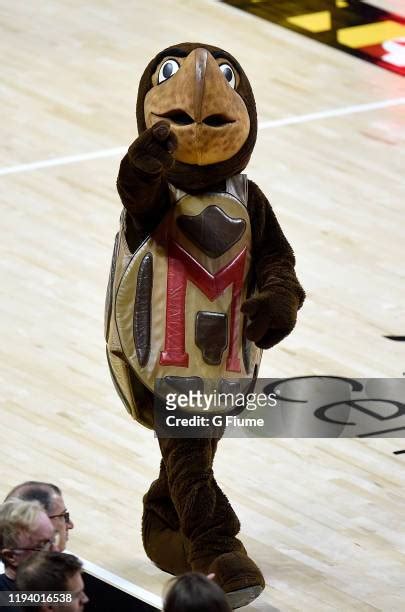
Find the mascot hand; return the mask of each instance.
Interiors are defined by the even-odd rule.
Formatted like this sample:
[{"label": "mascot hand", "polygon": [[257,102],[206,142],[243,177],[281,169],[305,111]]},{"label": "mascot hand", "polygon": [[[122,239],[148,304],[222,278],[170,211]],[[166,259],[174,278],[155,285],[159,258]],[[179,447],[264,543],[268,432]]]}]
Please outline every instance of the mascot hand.
[{"label": "mascot hand", "polygon": [[275,287],[275,288],[261,292],[255,296],[245,301],[241,308],[242,312],[249,317],[250,321],[247,326],[246,331],[247,338],[255,343],[259,348],[266,349],[270,348],[275,345],[288,335],[294,328],[296,321],[299,304],[296,296],[283,288]]},{"label": "mascot hand", "polygon": [[154,176],[162,174],[171,168],[174,162],[173,153],[177,146],[177,140],[174,134],[170,129],[170,124],[166,121],[160,121],[154,125],[139,136],[129,148],[128,155],[132,164],[146,174]]}]

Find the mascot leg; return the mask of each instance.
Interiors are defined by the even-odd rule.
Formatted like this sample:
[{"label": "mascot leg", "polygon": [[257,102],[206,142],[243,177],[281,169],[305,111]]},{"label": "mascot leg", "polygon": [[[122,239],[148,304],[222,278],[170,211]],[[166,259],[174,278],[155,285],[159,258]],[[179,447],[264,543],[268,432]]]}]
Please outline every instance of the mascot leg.
[{"label": "mascot leg", "polygon": [[206,574],[215,573],[215,579],[227,594],[232,607],[236,608],[247,604],[258,596],[264,587],[264,579],[259,569],[248,556],[241,542],[235,537],[240,528],[240,523],[228,500],[215,481],[212,468],[214,456],[218,440],[208,439],[160,439],[159,443],[166,468],[171,497],[178,516],[181,530],[189,541],[189,550],[188,557],[192,570],[202,572]]},{"label": "mascot leg", "polygon": [[153,482],[148,492],[143,499],[144,507],[142,521],[142,537],[145,551],[150,559],[161,569],[175,576],[192,570],[187,558],[188,548],[188,542],[181,532],[179,520],[177,513],[170,496],[165,465],[162,459],[160,469],[159,478]]}]

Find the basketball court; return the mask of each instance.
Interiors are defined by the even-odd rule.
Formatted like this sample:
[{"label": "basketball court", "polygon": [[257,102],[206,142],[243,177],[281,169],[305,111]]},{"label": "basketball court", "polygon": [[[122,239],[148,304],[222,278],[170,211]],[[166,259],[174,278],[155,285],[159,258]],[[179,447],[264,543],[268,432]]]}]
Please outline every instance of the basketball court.
[{"label": "basketball court", "polygon": [[[1,98],[2,145],[0,149],[1,277],[0,289],[2,457],[0,497],[19,482],[31,479],[56,482],[62,489],[75,525],[68,547],[74,553],[148,592],[155,603],[169,577],[150,563],[143,550],[140,532],[143,495],[157,475],[160,455],[153,433],[131,420],[114,389],[106,363],[103,330],[104,301],[113,245],[121,208],[115,185],[120,159],[136,136],[135,103],[139,78],[150,59],[162,48],[186,40],[212,44],[230,51],[242,64],[255,94],[259,120],[258,140],[247,173],[268,197],[297,258],[297,274],[308,294],[295,330],[283,343],[265,353],[260,376],[279,378],[315,375],[400,379],[405,371],[404,210],[405,76],[354,53],[344,51],[306,34],[329,18],[302,16],[328,11],[327,3],[314,2],[295,15],[292,29],[262,16],[239,7],[212,0],[114,0],[15,2],[0,0]],[[309,438],[225,439],[220,443],[216,460],[216,477],[242,521],[241,540],[266,577],[263,595],[243,610],[293,612],[402,611],[405,599],[405,458],[403,437],[355,439]],[[405,7],[395,0],[375,1],[373,6],[403,17],[387,34],[405,42]],[[373,34],[366,47],[379,45],[382,39]],[[329,11],[348,8],[331,1]]]}]

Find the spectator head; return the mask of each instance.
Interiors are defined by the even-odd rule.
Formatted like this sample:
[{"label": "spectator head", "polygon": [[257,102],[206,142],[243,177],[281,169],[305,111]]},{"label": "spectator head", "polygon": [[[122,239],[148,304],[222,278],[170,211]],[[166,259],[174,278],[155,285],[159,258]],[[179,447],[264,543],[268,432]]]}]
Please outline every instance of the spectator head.
[{"label": "spectator head", "polygon": [[56,533],[56,546],[57,550],[62,551],[66,548],[69,532],[74,526],[64,502],[61,490],[54,484],[35,481],[28,481],[17,486],[7,495],[6,500],[13,498],[18,498],[27,501],[36,500],[41,503],[47,514],[54,526]]},{"label": "spectator head", "polygon": [[231,612],[231,608],[222,589],[214,582],[204,575],[196,572],[190,572],[176,578],[169,582],[169,588],[164,599],[163,612],[207,612]]},{"label": "spectator head", "polygon": [[54,549],[55,531],[52,523],[40,503],[36,501],[30,502],[17,499],[11,499],[0,505],[0,557],[4,564],[6,574],[10,579],[15,579],[16,570],[19,564],[34,552]]},{"label": "spectator head", "polygon": [[22,591],[45,591],[66,592],[67,597],[71,596],[71,600],[59,605],[45,604],[39,607],[32,607],[22,608],[30,611],[37,610],[41,612],[81,612],[88,600],[84,590],[84,585],[81,573],[82,563],[76,556],[55,551],[38,553],[26,559],[18,568],[16,582],[18,589]]}]

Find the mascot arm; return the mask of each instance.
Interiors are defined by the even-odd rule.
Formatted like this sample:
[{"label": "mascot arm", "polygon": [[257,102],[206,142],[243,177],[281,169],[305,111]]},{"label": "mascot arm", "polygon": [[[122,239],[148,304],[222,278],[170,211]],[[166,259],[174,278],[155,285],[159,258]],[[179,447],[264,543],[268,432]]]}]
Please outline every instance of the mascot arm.
[{"label": "mascot arm", "polygon": [[168,182],[166,176],[167,171],[171,168],[174,162],[173,153],[177,147],[176,137],[170,130],[170,124],[166,121],[160,121],[144,132],[132,143],[121,162],[117,182],[117,188],[124,207],[129,213],[136,230],[141,230],[146,234],[151,231],[162,218],[170,204]]},{"label": "mascot arm", "polygon": [[255,183],[249,180],[249,188],[248,207],[252,225],[253,261],[257,287],[258,291],[255,296],[245,301],[242,307],[242,312],[248,316],[250,320],[246,332],[249,339],[256,343],[259,348],[267,349],[278,343],[292,331],[296,323],[297,311],[302,305],[305,298],[305,294],[295,274],[295,259],[293,251],[282,231],[274,213],[267,199]]}]

